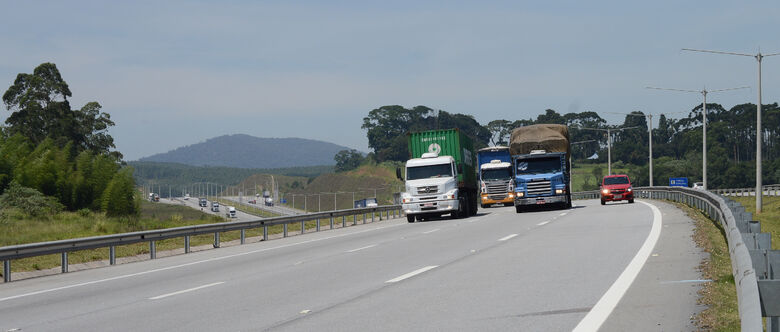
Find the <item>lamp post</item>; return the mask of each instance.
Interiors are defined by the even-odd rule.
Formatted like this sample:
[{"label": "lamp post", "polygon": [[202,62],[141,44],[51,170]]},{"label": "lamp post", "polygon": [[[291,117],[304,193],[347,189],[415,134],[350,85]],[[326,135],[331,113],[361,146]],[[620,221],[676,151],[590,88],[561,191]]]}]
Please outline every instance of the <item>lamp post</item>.
[{"label": "lamp post", "polygon": [[718,92],[748,88],[749,87],[728,88],[726,89],[710,90],[709,91],[705,88],[701,90],[693,90],[675,89],[652,87],[647,87],[645,88],[650,89],[672,91],[684,92],[693,93],[699,93],[703,95],[702,112],[703,133],[702,144],[703,153],[702,156],[702,175],[703,189],[707,191],[707,146],[706,142],[707,128],[707,121],[706,117],[707,111],[706,106],[708,93]]},{"label": "lamp post", "polygon": [[755,210],[759,215],[762,211],[762,198],[763,194],[762,183],[762,144],[763,140],[762,129],[762,116],[761,112],[762,106],[762,100],[761,69],[762,59],[765,57],[780,55],[780,53],[767,54],[765,55],[760,52],[754,55],[748,54],[727,52],[707,50],[691,49],[684,48],[681,50],[685,51],[709,53],[729,55],[753,57],[757,60],[758,66],[758,92],[756,130],[756,205]]},{"label": "lamp post", "polygon": [[612,175],[611,168],[611,132],[614,131],[620,131],[629,129],[638,128],[637,126],[632,126],[634,127],[614,128],[605,128],[607,129],[601,128],[586,128],[578,127],[578,129],[584,130],[588,130],[605,131],[607,134],[608,157],[608,175]]}]

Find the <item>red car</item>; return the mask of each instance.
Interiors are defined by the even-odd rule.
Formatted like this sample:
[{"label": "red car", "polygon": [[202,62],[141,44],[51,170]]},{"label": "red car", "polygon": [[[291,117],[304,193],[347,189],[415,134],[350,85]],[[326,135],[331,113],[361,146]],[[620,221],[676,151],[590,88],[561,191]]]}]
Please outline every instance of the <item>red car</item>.
[{"label": "red car", "polygon": [[629,177],[626,175],[610,175],[603,178],[601,186],[601,204],[605,205],[607,201],[615,201],[628,200],[629,203],[634,203],[634,196],[633,191]]}]

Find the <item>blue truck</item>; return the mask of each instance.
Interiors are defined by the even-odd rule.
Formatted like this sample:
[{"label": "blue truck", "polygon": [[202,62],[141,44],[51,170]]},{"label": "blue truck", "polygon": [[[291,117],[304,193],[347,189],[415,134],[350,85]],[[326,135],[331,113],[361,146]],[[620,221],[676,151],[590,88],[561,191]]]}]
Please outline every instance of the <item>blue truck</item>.
[{"label": "blue truck", "polygon": [[507,146],[493,146],[480,149],[477,154],[477,158],[480,189],[480,204],[482,208],[486,208],[495,204],[502,204],[508,206],[514,205],[514,179],[511,155]]},{"label": "blue truck", "polygon": [[570,183],[571,153],[568,126],[556,124],[537,124],[514,129],[510,139],[510,151],[512,159],[515,187],[514,205],[517,213],[521,213],[531,206],[553,204],[561,208],[571,208],[571,200]]}]

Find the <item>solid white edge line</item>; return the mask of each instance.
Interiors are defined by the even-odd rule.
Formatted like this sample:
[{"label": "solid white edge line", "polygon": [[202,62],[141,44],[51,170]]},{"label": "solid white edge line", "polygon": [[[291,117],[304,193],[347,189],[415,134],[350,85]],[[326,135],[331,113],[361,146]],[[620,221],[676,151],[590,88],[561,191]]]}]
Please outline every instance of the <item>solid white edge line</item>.
[{"label": "solid white edge line", "polygon": [[0,298],[0,302],[25,297],[78,287],[138,276],[158,272],[209,262],[247,255],[304,244],[337,238],[352,235],[393,227],[404,225],[405,224],[395,224],[366,230],[356,231],[351,233],[335,235],[333,236],[282,245],[275,247],[259,249],[246,252],[216,257],[208,259],[155,269],[129,274],[75,284],[48,289],[22,294]]},{"label": "solid white edge line", "polygon": [[499,241],[505,241],[517,236],[519,234],[511,234],[509,235],[504,237],[498,240]]},{"label": "solid white edge line", "polygon": [[437,231],[441,229],[438,228],[436,229],[431,230],[423,232],[421,233],[423,234],[429,234]]},{"label": "solid white edge line", "polygon": [[346,253],[351,253],[362,250],[370,248],[377,246],[377,244],[372,244],[367,246],[354,249],[346,251]]},{"label": "solid white edge line", "polygon": [[538,223],[537,226],[542,226],[549,223],[549,221],[545,221]]},{"label": "solid white edge line", "polygon": [[662,214],[656,206],[649,203],[638,201],[650,207],[653,213],[653,223],[649,234],[644,243],[635,256],[618,278],[596,304],[572,331],[597,331],[606,320],[636,278],[652,251],[660,236],[662,225]]},{"label": "solid white edge line", "polygon": [[433,265],[435,266],[427,266],[419,269],[400,276],[386,281],[386,283],[393,283],[401,281],[410,278],[414,276],[425,272],[435,268],[439,266],[437,265]]},{"label": "solid white edge line", "polygon": [[209,287],[215,286],[221,284],[225,283],[223,282],[217,282],[213,283],[196,287],[179,291],[161,295],[154,297],[149,298],[149,300],[155,300],[164,298],[189,292]]}]

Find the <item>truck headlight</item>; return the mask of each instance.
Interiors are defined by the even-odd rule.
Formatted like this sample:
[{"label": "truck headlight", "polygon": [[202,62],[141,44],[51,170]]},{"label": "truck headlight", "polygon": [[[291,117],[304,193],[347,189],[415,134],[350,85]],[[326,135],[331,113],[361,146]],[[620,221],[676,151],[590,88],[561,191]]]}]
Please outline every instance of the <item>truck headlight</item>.
[{"label": "truck headlight", "polygon": [[556,189],[555,192],[555,194],[562,194],[566,191],[563,189]]},{"label": "truck headlight", "polygon": [[446,193],[444,196],[444,199],[457,199],[458,191],[458,189],[455,189],[451,191]]},{"label": "truck headlight", "polygon": [[524,197],[524,192],[517,192],[516,195],[518,197]]}]

